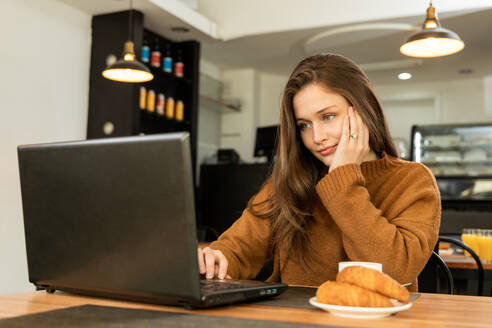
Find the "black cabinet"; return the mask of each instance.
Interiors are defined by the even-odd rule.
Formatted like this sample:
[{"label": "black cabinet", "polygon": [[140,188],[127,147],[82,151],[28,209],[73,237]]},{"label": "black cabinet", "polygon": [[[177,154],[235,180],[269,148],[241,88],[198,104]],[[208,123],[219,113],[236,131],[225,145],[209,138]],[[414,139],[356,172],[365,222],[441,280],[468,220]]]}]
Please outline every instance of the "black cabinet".
[{"label": "black cabinet", "polygon": [[259,192],[261,187],[268,177],[270,173],[270,164],[221,164],[217,165],[203,164],[200,167],[200,190],[198,200],[199,209],[198,213],[198,224],[202,232],[201,241],[213,241],[222,233],[226,230],[239,218],[246,207],[250,198]]},{"label": "black cabinet", "polygon": [[[129,11],[94,16],[92,20],[92,40],[87,138],[96,138],[186,131],[190,132],[190,137],[193,165],[196,161],[198,114],[198,95],[200,44],[195,41],[174,42],[144,28],[143,24],[144,18],[141,12],[132,10],[132,39],[135,45],[135,52],[137,57],[141,62],[141,53],[144,40],[150,45],[152,51],[157,42],[160,47],[160,51],[164,53],[167,45],[174,59],[179,54],[184,64],[184,77],[177,77],[172,73],[165,72],[161,67],[148,66],[154,75],[154,80],[144,83],[125,83],[108,80],[101,75],[107,64],[108,56],[112,54],[121,59],[123,48],[123,43],[129,39]],[[156,105],[158,98],[158,94],[162,93],[166,99],[173,98],[175,104],[180,100],[184,106],[184,114],[181,120],[170,118],[139,108],[141,87],[154,91]]]}]

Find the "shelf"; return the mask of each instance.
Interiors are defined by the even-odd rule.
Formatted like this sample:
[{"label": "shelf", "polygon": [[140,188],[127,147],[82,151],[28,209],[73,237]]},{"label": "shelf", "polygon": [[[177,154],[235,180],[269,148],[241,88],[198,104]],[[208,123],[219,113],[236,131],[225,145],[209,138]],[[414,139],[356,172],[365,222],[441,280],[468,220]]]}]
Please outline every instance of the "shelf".
[{"label": "shelf", "polygon": [[463,148],[459,145],[455,145],[453,146],[421,146],[421,149],[424,151],[431,151],[448,150],[460,150]]},{"label": "shelf", "polygon": [[487,148],[492,147],[492,143],[477,143],[473,144],[467,143],[462,143],[458,145],[443,146],[427,145],[421,145],[421,149],[424,151],[443,150],[457,150],[475,148]]},{"label": "shelf", "polygon": [[460,166],[483,165],[491,165],[492,167],[492,159],[488,159],[490,160],[474,161],[421,161],[422,164],[432,166],[447,166],[451,165]]},{"label": "shelf", "polygon": [[205,107],[209,109],[215,110],[222,113],[227,113],[240,112],[240,107],[238,106],[233,106],[212,98],[208,96],[200,94],[199,99],[200,97],[200,107]]},{"label": "shelf", "polygon": [[[155,76],[155,79],[157,79],[156,75],[157,76],[161,76],[169,80],[172,80],[173,82],[189,84],[190,86],[192,82],[190,79],[183,77],[178,77],[176,76],[172,73],[163,71],[161,67],[156,67],[149,65],[146,63],[144,63],[151,71]],[[151,84],[152,80],[148,82]]]},{"label": "shelf", "polygon": [[140,129],[141,133],[148,134],[164,133],[168,132],[189,131],[190,129],[190,122],[187,120],[182,121],[178,121],[174,119],[169,119],[163,116],[159,116],[155,113],[151,113],[142,110],[140,113]]}]

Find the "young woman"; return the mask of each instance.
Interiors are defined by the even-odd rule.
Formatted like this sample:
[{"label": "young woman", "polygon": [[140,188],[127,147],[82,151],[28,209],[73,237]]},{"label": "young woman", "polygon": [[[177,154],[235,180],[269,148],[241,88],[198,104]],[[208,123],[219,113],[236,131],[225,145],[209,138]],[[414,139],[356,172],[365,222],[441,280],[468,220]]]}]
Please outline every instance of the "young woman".
[{"label": "young woman", "polygon": [[366,261],[382,263],[383,271],[402,283],[412,283],[410,290],[416,290],[418,275],[426,263],[437,241],[440,222],[440,195],[433,174],[423,165],[398,159],[381,106],[365,74],[354,62],[342,56],[331,54],[320,54],[305,59],[298,64],[289,78],[283,93],[277,149],[272,174],[256,196],[252,198],[242,216],[210,246],[198,251],[200,272],[208,277],[250,279],[255,277],[266,261],[272,259],[274,264],[273,272],[267,281],[279,281],[290,284],[317,286],[327,280],[335,280],[339,261]]}]

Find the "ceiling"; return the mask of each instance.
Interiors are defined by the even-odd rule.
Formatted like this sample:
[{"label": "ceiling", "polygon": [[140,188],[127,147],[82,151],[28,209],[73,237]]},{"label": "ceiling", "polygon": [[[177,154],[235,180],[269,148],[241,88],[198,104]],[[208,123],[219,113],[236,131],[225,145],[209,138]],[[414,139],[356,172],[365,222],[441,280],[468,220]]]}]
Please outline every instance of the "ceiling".
[{"label": "ceiling", "polygon": [[[425,9],[421,14],[415,15],[419,11],[413,10],[413,16],[390,15],[391,11],[397,9],[397,3],[380,0],[371,3],[385,5],[386,11],[374,10],[373,17],[398,17],[347,23],[351,18],[362,17],[365,10],[370,11],[366,3],[358,0],[344,0],[362,9],[347,16],[345,24],[306,28],[297,28],[310,23],[310,17],[301,17],[296,28],[278,32],[260,32],[260,25],[267,24],[276,18],[292,21],[291,16],[302,4],[295,1],[281,0],[269,0],[270,6],[263,6],[262,17],[257,17],[258,31],[240,38],[244,20],[253,16],[260,1],[251,1],[249,12],[241,0],[200,0],[198,11],[192,9],[179,0],[134,0],[134,7],[144,13],[146,27],[173,40],[196,39],[202,43],[202,58],[222,69],[253,68],[263,72],[287,76],[301,59],[315,52],[332,52],[347,56],[362,66],[373,83],[378,85],[385,84],[471,78],[492,75],[492,2],[472,0],[467,10],[453,11],[448,9],[442,13],[437,10],[442,26],[456,32],[466,43],[465,49],[457,54],[440,58],[415,60],[400,54],[399,48],[414,31],[419,29],[425,17]],[[94,15],[129,9],[129,0],[59,0],[69,5]],[[239,21],[231,33],[236,35],[223,40],[219,36],[227,34],[219,29],[224,26],[233,26],[235,20]],[[411,80],[404,81],[398,80],[397,75],[402,72],[410,72],[413,76]],[[313,12],[311,7],[312,21],[318,19],[317,26],[325,19],[323,14]],[[190,33],[182,34],[170,30],[176,26],[183,26],[190,29]],[[202,11],[212,16],[227,7],[227,14],[210,18],[199,12],[202,5]],[[316,2],[336,6],[339,2]],[[424,7],[427,0],[419,0],[419,6]],[[451,5],[451,0],[446,0],[441,6]],[[247,26],[250,31],[256,22],[251,20],[252,24]],[[473,7],[473,2],[481,5]],[[280,23],[276,29],[282,30]],[[411,5],[407,2],[398,5]],[[286,2],[284,8],[279,4]],[[331,16],[330,21],[337,20]],[[238,8],[245,12],[239,13]]]},{"label": "ceiling", "polygon": [[[201,42],[208,42],[217,38],[216,24],[186,4],[184,0],[58,0],[70,6],[78,9],[92,16],[121,11],[128,11],[132,3],[134,9],[143,13],[144,17],[144,26],[149,29],[172,40],[178,41],[185,40],[197,40]],[[177,32],[172,29],[176,27],[183,27],[189,30],[187,33]]]},{"label": "ceiling", "polygon": [[411,25],[418,29],[423,22],[425,15],[399,18],[390,20],[365,22],[349,25],[331,26],[329,30],[337,30],[341,33],[334,33],[315,42],[307,45],[308,40],[316,35],[327,31],[326,27],[249,36],[228,41],[202,44],[202,57],[224,69],[253,67],[259,71],[287,76],[301,59],[314,52],[331,52],[344,55],[354,60],[364,68],[373,84],[407,83],[397,79],[398,73],[409,72],[413,75],[412,82],[470,78],[483,76],[492,74],[492,8],[471,12],[457,12],[440,19],[442,26],[456,32],[464,41],[466,45],[464,50],[457,54],[439,58],[414,60],[399,53],[399,48],[413,32],[409,30],[398,30],[398,28],[407,29]]}]

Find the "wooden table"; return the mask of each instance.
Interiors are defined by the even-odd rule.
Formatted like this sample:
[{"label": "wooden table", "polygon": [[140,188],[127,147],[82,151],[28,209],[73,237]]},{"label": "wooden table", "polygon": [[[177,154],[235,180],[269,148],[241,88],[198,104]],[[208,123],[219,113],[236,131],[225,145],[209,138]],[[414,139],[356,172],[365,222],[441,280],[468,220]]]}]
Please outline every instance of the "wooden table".
[{"label": "wooden table", "polygon": [[[455,293],[462,294],[477,294],[478,280],[477,264],[472,257],[461,254],[454,254],[452,255],[441,255],[445,262],[452,272],[455,283]],[[484,270],[483,291],[483,295],[492,296],[492,263],[482,261],[482,265]]]},{"label": "wooden table", "polygon": [[[477,269],[477,267],[476,263],[472,257],[470,256],[455,254],[451,255],[441,255],[441,256],[444,260],[448,266],[449,268],[470,269]],[[490,262],[484,263],[486,262],[482,261],[482,265],[485,271],[486,270],[492,270],[492,263]]]},{"label": "wooden table", "polygon": [[379,327],[383,328],[406,327],[490,327],[492,322],[492,298],[486,297],[436,294],[422,294],[414,303],[410,309],[386,318],[366,320],[335,317],[328,313],[321,310],[304,309],[248,304],[236,305],[210,309],[189,311],[182,308],[112,300],[108,299],[81,296],[60,292],[49,294],[43,291],[21,294],[0,296],[0,318],[5,318],[88,304],[95,305],[177,312],[193,313],[201,315],[223,316],[263,320],[284,321],[299,323],[299,327],[304,323],[348,327]]}]

